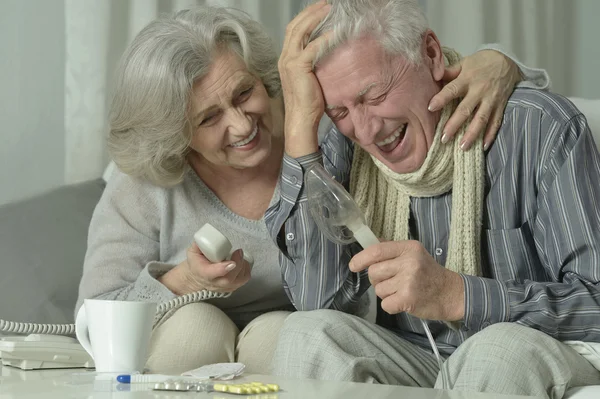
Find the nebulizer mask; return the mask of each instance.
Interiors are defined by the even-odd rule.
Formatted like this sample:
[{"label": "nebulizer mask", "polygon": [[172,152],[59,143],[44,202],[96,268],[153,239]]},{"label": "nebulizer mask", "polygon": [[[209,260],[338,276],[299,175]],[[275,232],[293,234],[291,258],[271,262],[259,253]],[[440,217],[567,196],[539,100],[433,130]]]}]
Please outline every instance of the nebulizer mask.
[{"label": "nebulizer mask", "polygon": [[343,186],[339,183],[318,163],[309,168],[305,176],[305,181],[310,213],[322,233],[330,240],[339,244],[349,244],[356,241],[364,248],[380,243],[378,239],[366,224],[364,217],[357,204]]},{"label": "nebulizer mask", "polygon": [[[310,167],[305,174],[305,186],[307,193],[307,199],[310,213],[322,233],[330,240],[338,244],[348,244],[357,241],[364,249],[380,242],[367,224],[360,209],[354,200],[342,185],[338,182],[318,163]],[[447,388],[447,379],[442,367],[443,362],[426,321],[421,320],[424,329],[437,360],[442,374],[442,387]]]}]

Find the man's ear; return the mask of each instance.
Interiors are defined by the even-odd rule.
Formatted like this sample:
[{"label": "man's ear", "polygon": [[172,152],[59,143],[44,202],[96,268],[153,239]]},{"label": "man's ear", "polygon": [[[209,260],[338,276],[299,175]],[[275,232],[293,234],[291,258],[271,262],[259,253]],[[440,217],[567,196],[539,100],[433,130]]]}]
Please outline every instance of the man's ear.
[{"label": "man's ear", "polygon": [[439,40],[433,31],[428,28],[423,37],[423,51],[425,63],[429,68],[433,78],[437,82],[441,81],[444,75],[445,69],[445,60]]}]

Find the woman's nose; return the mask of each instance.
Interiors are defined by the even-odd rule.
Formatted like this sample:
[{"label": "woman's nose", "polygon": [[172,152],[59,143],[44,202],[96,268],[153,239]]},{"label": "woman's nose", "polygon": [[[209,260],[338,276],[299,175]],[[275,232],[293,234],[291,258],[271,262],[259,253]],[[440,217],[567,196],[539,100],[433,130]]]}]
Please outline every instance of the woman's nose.
[{"label": "woman's nose", "polygon": [[252,124],[252,118],[248,115],[240,108],[233,108],[229,114],[229,125],[235,134],[246,135],[251,133],[253,127]]}]

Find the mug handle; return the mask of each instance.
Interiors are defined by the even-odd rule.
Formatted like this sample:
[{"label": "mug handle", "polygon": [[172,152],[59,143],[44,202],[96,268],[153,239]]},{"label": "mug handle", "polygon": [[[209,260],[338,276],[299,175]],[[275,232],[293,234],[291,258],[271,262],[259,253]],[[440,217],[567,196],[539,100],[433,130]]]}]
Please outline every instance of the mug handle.
[{"label": "mug handle", "polygon": [[93,355],[89,336],[89,332],[86,314],[85,309],[85,304],[82,304],[77,314],[75,324],[76,336],[79,342],[93,360]]}]

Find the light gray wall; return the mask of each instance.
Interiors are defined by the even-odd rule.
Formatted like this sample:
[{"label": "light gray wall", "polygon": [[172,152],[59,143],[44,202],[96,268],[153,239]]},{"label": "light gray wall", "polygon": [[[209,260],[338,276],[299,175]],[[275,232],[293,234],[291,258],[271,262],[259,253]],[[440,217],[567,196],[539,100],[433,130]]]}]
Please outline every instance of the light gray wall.
[{"label": "light gray wall", "polygon": [[600,99],[600,1],[596,0],[571,0],[575,9],[575,20],[578,27],[575,33],[573,45],[573,58],[576,60],[585,60],[585,62],[576,62],[577,67],[573,71],[574,96],[596,99]]},{"label": "light gray wall", "polygon": [[64,0],[0,0],[0,204],[38,193],[61,184],[64,177],[64,61],[65,56],[64,23]]}]

